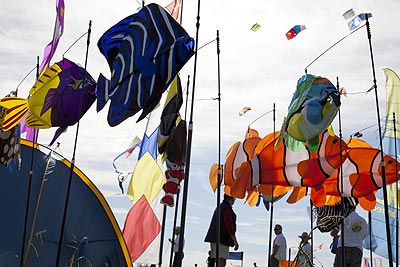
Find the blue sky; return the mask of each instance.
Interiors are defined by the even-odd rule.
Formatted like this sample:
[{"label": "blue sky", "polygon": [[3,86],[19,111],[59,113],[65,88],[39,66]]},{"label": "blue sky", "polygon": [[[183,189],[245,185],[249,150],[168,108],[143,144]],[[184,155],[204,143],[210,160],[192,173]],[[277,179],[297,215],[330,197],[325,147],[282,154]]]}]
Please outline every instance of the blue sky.
[{"label": "blue sky", "polygon": [[[224,159],[226,152],[233,143],[243,139],[248,125],[262,114],[272,109],[274,102],[277,110],[275,126],[270,113],[251,125],[263,136],[280,127],[298,80],[304,73],[304,68],[325,50],[349,32],[342,14],[352,7],[356,13],[372,12],[371,24],[372,42],[381,117],[385,115],[385,80],[382,68],[387,67],[400,72],[400,37],[398,33],[400,3],[396,0],[332,1],[281,0],[223,1],[202,1],[200,11],[199,46],[215,39],[217,29],[221,39],[220,70],[221,74],[221,158]],[[217,62],[215,42],[199,50],[198,56],[193,120],[194,125],[189,185],[184,266],[204,266],[209,245],[203,241],[216,202],[216,197],[208,184],[208,174],[211,164],[218,162],[218,102],[211,99],[217,97]],[[378,147],[375,97],[373,92],[365,93],[373,84],[372,68],[365,26],[344,40],[320,58],[308,68],[308,73],[326,77],[335,84],[338,76],[340,85],[346,89],[348,96],[342,98],[342,134],[345,139],[355,132],[366,128],[363,139]],[[30,1],[16,0],[3,2],[0,12],[0,50],[1,96],[15,89],[22,79],[36,64],[36,56],[42,57],[44,48],[51,39],[55,16],[55,1]],[[130,118],[116,127],[109,127],[106,118],[108,107],[97,113],[94,105],[81,120],[75,164],[99,187],[112,207],[121,226],[131,203],[127,197],[119,194],[117,177],[112,166],[113,158],[126,148],[134,137],[143,133],[144,123],[135,124],[137,117]],[[97,48],[96,43],[104,31],[121,19],[135,12],[139,4],[132,0],[90,0],[86,1],[68,0],[66,4],[64,33],[52,62],[59,61],[65,52],[77,38],[87,31],[89,20],[92,20],[92,32],[87,69],[96,80],[100,72],[109,78],[110,74],[106,61]],[[238,216],[238,238],[241,250],[245,252],[244,266],[249,266],[255,261],[260,266],[265,266],[267,261],[270,214],[262,207],[250,208],[239,199],[234,206]],[[296,247],[299,240],[296,236],[309,229],[309,221],[307,213],[308,197],[293,205],[287,204],[285,198],[276,204],[273,223],[281,223],[290,247]],[[197,1],[185,1],[183,8],[183,26],[193,38],[196,33]],[[316,232],[314,241],[316,245],[323,243],[323,249],[314,254],[324,266],[329,266],[333,261],[333,255],[329,253],[330,235]],[[60,137],[60,152],[67,158],[71,159],[76,126]],[[68,51],[65,57],[83,65],[86,51],[85,37]],[[187,75],[191,76],[190,95],[193,82],[193,57],[181,71],[182,84],[186,84]],[[296,24],[306,25],[307,29],[291,40],[286,40],[285,33]],[[36,77],[32,73],[19,88],[20,96],[27,95]],[[131,171],[135,163],[135,156],[118,162],[120,169]],[[55,129],[40,131],[39,142],[46,144],[51,138]],[[168,208],[167,235],[171,235],[173,210]],[[243,106],[249,106],[252,110],[239,118],[238,113]],[[249,30],[254,23],[260,23],[261,27],[256,33]],[[155,2],[165,6],[170,1],[162,0]],[[338,119],[332,124],[338,134]],[[165,262],[170,261],[166,255]]]}]

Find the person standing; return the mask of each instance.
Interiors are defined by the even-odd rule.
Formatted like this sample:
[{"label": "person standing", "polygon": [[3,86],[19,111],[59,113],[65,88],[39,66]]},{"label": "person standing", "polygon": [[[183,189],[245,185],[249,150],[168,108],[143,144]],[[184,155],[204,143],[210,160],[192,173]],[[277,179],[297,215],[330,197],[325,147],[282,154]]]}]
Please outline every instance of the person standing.
[{"label": "person standing", "polygon": [[303,232],[302,234],[297,237],[301,238],[301,239],[299,247],[300,247],[298,260],[299,264],[299,267],[311,267],[311,246],[309,242],[308,242],[310,238],[307,232]]},{"label": "person standing", "polygon": [[[178,257],[181,257],[183,260],[183,251],[181,256],[180,254],[179,256],[179,250],[180,232],[180,227],[178,226],[175,227],[174,233],[175,237],[173,241],[170,239],[168,240],[172,243],[173,247],[174,257],[173,262],[173,266],[177,266]],[[185,242],[183,239],[183,246]]]},{"label": "person standing", "polygon": [[235,198],[224,193],[224,198],[220,206],[220,214],[217,213],[218,209],[215,210],[211,221],[204,241],[210,243],[211,253],[211,257],[216,259],[217,223],[217,218],[219,214],[220,216],[220,233],[219,256],[219,267],[226,267],[226,261],[229,257],[229,247],[234,247],[234,251],[238,250],[239,246],[236,236],[236,220],[237,216],[234,212],[232,207],[235,202]]},{"label": "person standing", "polygon": [[[362,263],[363,245],[363,241],[366,235],[367,231],[367,221],[363,218],[356,212],[354,206],[354,210],[343,220],[343,233],[340,235],[336,251],[336,254],[334,262],[334,267],[342,267],[342,237],[344,242],[344,259],[345,267],[361,267]],[[336,236],[340,230],[335,229],[331,231],[331,236]]]},{"label": "person standing", "polygon": [[273,250],[270,259],[270,267],[278,267],[279,265],[279,261],[284,260],[286,260],[287,246],[286,239],[282,232],[282,227],[279,223],[274,226],[274,231],[276,236],[273,242]]}]

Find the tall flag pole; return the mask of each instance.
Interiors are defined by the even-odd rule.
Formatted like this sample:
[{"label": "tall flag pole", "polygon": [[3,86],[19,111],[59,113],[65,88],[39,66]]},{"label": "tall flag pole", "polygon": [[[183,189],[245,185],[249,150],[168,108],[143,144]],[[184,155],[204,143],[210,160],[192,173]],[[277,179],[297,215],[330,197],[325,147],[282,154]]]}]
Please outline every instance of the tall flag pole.
[{"label": "tall flag pole", "polygon": [[384,211],[386,231],[386,238],[387,242],[388,254],[389,267],[393,267],[393,259],[391,245],[390,226],[389,221],[388,198],[386,176],[385,169],[385,165],[383,152],[382,131],[380,121],[379,103],[378,96],[376,80],[374,61],[372,48],[371,33],[370,26],[367,13],[365,14],[366,20],[367,38],[368,38],[371,61],[371,64],[373,76],[373,86],[375,93],[375,97],[377,117],[378,126],[379,134],[380,150],[381,162],[382,184],[384,207]]},{"label": "tall flag pole", "polygon": [[[182,206],[181,215],[181,230],[179,242],[179,248],[178,253],[182,256],[183,250],[183,246],[185,230],[186,216],[187,201],[189,181],[190,164],[191,154],[192,137],[193,127],[193,120],[194,102],[196,78],[197,62],[198,42],[199,38],[200,16],[200,0],[198,0],[196,30],[195,45],[194,64],[194,68],[192,96],[191,109],[189,121],[188,131],[188,135],[186,151],[186,159],[185,172],[184,185]],[[177,266],[173,267],[182,267],[182,260],[181,256],[177,262]]]},{"label": "tall flag pole", "polygon": [[[396,203],[396,213],[395,236],[396,234],[395,242],[396,248],[395,252],[396,256],[396,266],[400,265],[399,264],[399,257],[398,259],[399,253],[399,216],[398,212],[399,202],[398,195],[399,197],[398,180],[398,174],[397,163],[396,165],[396,191],[396,199],[395,197]],[[395,155],[396,155],[395,159],[397,160],[397,145],[396,138],[397,140],[396,127],[396,115],[394,111],[393,113],[393,127],[395,143],[394,144]]]},{"label": "tall flag pole", "polygon": [[[26,235],[28,218],[30,202],[31,189],[32,185],[33,173],[33,165],[34,157],[35,143],[37,138],[35,134],[39,132],[34,129],[33,130],[33,134],[31,152],[31,158],[29,174],[26,203],[25,214],[24,229],[23,233],[22,244],[20,262],[20,267],[24,266],[25,242],[26,240]],[[36,73],[36,79],[38,79],[39,75],[39,56],[37,56]],[[22,127],[21,123],[19,127]]]},{"label": "tall flag pole", "polygon": [[[399,235],[398,230],[398,184],[397,169],[396,172],[396,184],[392,184],[385,187],[388,193],[387,197],[388,205],[386,209],[384,206],[384,198],[381,190],[376,193],[377,202],[375,209],[371,211],[371,223],[372,227],[370,230],[371,233],[364,243],[364,247],[371,250],[381,256],[388,259],[388,252],[396,253],[396,258],[392,259],[397,263],[399,262],[397,252],[399,248],[398,239]],[[397,149],[399,140],[397,136],[397,129],[396,125],[400,122],[396,121],[395,114],[400,114],[400,78],[394,71],[388,68],[383,69],[386,79],[386,109],[385,128],[382,139],[383,138],[384,152],[394,158],[399,159]],[[389,226],[391,230],[391,233],[396,235],[396,239],[391,235],[391,247],[386,246],[386,236],[382,230],[385,226]],[[389,212],[389,221],[384,221],[384,213],[388,208]],[[393,114],[394,121],[391,121],[390,114]]]},{"label": "tall flag pole", "polygon": [[[58,245],[56,261],[56,267],[60,266],[60,262],[62,247],[64,236],[66,217],[68,209],[72,181],[72,177],[75,166],[75,156],[77,147],[77,143],[79,130],[80,121],[78,119],[75,135],[75,139],[72,158],[71,161],[71,165],[69,178],[67,187],[67,191],[65,200],[62,220],[59,240],[58,241]],[[84,69],[85,73],[83,85],[84,83],[85,85],[88,55],[90,43],[91,29],[91,21],[89,21],[86,52]],[[82,113],[83,105],[83,100],[84,92],[82,89],[82,93],[80,99],[78,118],[80,118]]]},{"label": "tall flag pole", "polygon": [[219,261],[219,253],[220,241],[220,236],[221,228],[220,230],[221,220],[220,204],[221,198],[221,182],[222,178],[221,159],[220,155],[221,151],[221,105],[220,82],[220,43],[219,32],[217,29],[217,35],[216,39],[217,43],[217,54],[218,84],[218,98],[217,96],[218,104],[218,171],[217,175],[218,179],[217,184],[217,221],[216,238],[217,236],[216,245],[216,266],[219,267],[220,262]]},{"label": "tall flag pole", "polygon": [[[273,229],[272,231],[273,226],[273,222],[274,206],[274,186],[272,186],[271,206],[270,215],[269,234],[269,240],[268,245],[269,243],[268,250],[268,262],[267,266],[270,267],[271,267],[271,261],[272,243],[272,235]],[[275,130],[276,132],[275,125],[275,119],[276,121],[275,112],[275,103],[273,103],[273,124],[274,140],[275,138]]]}]

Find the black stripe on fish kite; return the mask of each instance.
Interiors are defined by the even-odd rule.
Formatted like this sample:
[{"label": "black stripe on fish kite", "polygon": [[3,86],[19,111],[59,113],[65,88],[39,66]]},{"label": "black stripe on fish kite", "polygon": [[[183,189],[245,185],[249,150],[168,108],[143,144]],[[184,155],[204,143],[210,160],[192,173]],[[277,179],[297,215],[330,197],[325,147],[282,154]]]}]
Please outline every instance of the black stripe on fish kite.
[{"label": "black stripe on fish kite", "polygon": [[97,111],[102,110],[108,100],[111,100],[108,116],[108,122],[110,126],[116,126],[127,118],[134,115],[143,109],[138,121],[142,119],[156,107],[160,100],[162,94],[168,87],[176,75],[194,53],[194,41],[174,18],[166,12],[164,8],[155,4],[149,4],[136,13],[124,19],[105,32],[98,42],[99,49],[108,61],[111,71],[111,80],[106,79],[101,73],[98,79]]}]

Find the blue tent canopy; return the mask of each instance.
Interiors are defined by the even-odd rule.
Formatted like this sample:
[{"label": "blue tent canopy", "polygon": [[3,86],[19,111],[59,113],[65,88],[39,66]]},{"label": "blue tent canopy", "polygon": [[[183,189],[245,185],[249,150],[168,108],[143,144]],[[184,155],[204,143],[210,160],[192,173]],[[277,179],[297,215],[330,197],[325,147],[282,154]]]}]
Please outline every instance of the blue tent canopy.
[{"label": "blue tent canopy", "polygon": [[[27,266],[55,266],[58,250],[68,183],[71,173],[70,162],[45,148],[37,145],[34,149],[29,141],[21,140],[21,154],[22,164],[20,169],[10,172],[5,165],[0,165],[0,209],[2,217],[0,227],[0,266],[20,266],[22,252],[27,253]],[[65,229],[61,246],[59,266],[133,266],[121,232],[109,206],[103,196],[90,180],[75,166],[72,176],[70,194],[65,222]],[[33,173],[29,201],[27,201],[31,162],[33,158]],[[25,241],[23,245],[25,222],[26,220]],[[47,155],[42,151],[47,151]]]}]

